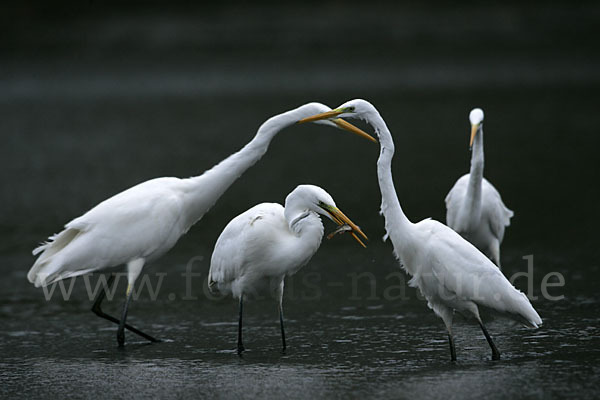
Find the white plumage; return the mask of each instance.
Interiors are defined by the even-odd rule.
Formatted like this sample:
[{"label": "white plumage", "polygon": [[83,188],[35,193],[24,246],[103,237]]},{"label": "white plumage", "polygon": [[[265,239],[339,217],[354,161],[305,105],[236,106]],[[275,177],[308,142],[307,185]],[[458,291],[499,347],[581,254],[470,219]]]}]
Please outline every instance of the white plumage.
[{"label": "white plumage", "polygon": [[476,108],[471,111],[470,118],[472,129],[472,134],[471,138],[472,150],[470,173],[459,178],[448,194],[445,200],[447,210],[446,221],[447,225],[453,229],[493,260],[496,265],[500,268],[500,245],[503,239],[505,228],[510,225],[510,220],[514,213],[504,205],[499,193],[493,185],[483,177],[484,161],[483,138],[483,119],[484,115],[482,109]]},{"label": "white plumage", "polygon": [[513,287],[496,266],[480,251],[454,231],[438,221],[427,219],[417,223],[412,223],[403,212],[397,197],[391,173],[391,164],[394,152],[394,145],[391,134],[377,110],[365,100],[358,99],[347,102],[335,110],[306,118],[302,122],[308,122],[326,118],[342,117],[363,119],[375,128],[380,142],[380,156],[377,163],[377,170],[382,199],[381,211],[385,219],[385,226],[387,233],[393,244],[395,253],[407,273],[411,275],[410,285],[418,288],[427,300],[429,306],[444,322],[448,331],[452,360],[456,359],[452,330],[453,315],[455,311],[474,316],[478,322],[492,350],[492,359],[498,359],[500,354],[482,322],[479,313],[479,307],[483,306],[508,315],[522,322],[529,327],[535,328],[543,324],[541,319],[525,295]]},{"label": "white plumage", "polygon": [[292,275],[309,262],[320,246],[324,230],[319,214],[323,215],[341,225],[346,224],[355,232],[364,235],[336,206],[332,197],[325,191],[319,187],[311,185],[300,185],[287,196],[284,207],[276,203],[263,203],[253,207],[231,220],[218,238],[212,256],[208,280],[211,291],[217,290],[225,294],[231,294],[239,300],[238,353],[244,350],[242,342],[242,318],[243,300],[250,298],[273,298],[279,305],[283,350],[286,346],[283,321],[282,302],[285,276]]},{"label": "white plumage", "polygon": [[28,279],[37,287],[50,284],[58,280],[124,264],[136,259],[142,259],[147,262],[154,260],[168,251],[193,223],[184,213],[187,194],[184,186],[191,184],[189,180],[174,178],[159,178],[144,182],[120,193],[102,202],[83,215],[67,223],[64,230],[34,250],[33,254],[42,253],[28,273]]},{"label": "white plumage", "polygon": [[[119,345],[123,345],[124,339],[123,329],[127,328],[151,340],[155,339],[136,330],[125,323],[127,308],[132,288],[144,265],[166,253],[214,204],[230,185],[265,154],[272,139],[279,131],[305,117],[331,108],[319,103],[309,103],[293,110],[274,116],[263,123],[254,138],[243,148],[200,176],[184,179],[169,177],[153,179],[134,186],[102,202],[81,216],[66,224],[65,229],[34,250],[33,254],[39,256],[27,275],[29,281],[37,287],[50,284],[59,280],[126,264],[128,272],[127,298],[120,321],[103,313],[100,307],[104,294],[103,290],[94,304],[93,312],[120,325],[117,335]],[[364,132],[342,120],[327,121],[327,125],[342,128],[374,140]]]}]

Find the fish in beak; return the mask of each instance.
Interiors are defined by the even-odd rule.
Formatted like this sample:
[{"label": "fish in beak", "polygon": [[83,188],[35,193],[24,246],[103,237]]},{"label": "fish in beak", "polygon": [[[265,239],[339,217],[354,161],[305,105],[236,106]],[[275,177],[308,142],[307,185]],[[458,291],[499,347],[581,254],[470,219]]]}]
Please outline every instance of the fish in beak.
[{"label": "fish in beak", "polygon": [[349,230],[356,241],[357,240],[359,244],[366,248],[366,246],[363,242],[358,236],[357,233],[361,236],[366,240],[368,240],[368,238],[357,225],[352,222],[343,212],[336,207],[332,206],[323,205],[322,208],[324,208],[330,216],[333,221],[338,224],[338,228],[332,234],[328,235],[328,239],[332,237],[338,233],[343,233]]}]

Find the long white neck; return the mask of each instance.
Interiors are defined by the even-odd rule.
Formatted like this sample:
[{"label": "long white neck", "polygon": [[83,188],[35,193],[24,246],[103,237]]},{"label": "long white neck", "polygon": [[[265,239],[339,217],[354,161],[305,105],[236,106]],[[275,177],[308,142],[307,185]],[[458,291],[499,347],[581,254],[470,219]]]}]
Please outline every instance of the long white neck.
[{"label": "long white neck", "polygon": [[385,219],[385,225],[386,231],[392,241],[396,255],[400,258],[410,240],[410,231],[413,224],[406,216],[402,209],[397,196],[393,181],[391,166],[395,148],[391,134],[384,121],[377,111],[373,110],[366,118],[367,122],[373,126],[379,138],[380,144],[380,155],[377,162],[377,170],[380,189],[382,197],[381,212]]},{"label": "long white neck", "polygon": [[185,209],[188,228],[199,220],[215,203],[224,193],[245,171],[256,163],[266,152],[271,141],[278,132],[285,127],[295,123],[298,119],[293,110],[273,117],[262,124],[254,138],[239,151],[231,155],[201,175],[183,180]]},{"label": "long white neck", "polygon": [[463,211],[468,214],[468,219],[471,225],[478,225],[481,211],[482,193],[482,185],[484,165],[483,134],[483,128],[480,126],[474,140],[472,152],[469,180],[465,202]]},{"label": "long white neck", "polygon": [[296,239],[289,242],[292,248],[288,253],[290,258],[297,258],[288,264],[294,268],[294,270],[286,271],[287,274],[292,274],[305,265],[316,252],[320,246],[324,232],[324,227],[320,217],[315,211],[310,210],[304,205],[293,197],[286,199],[284,214],[291,233]]}]

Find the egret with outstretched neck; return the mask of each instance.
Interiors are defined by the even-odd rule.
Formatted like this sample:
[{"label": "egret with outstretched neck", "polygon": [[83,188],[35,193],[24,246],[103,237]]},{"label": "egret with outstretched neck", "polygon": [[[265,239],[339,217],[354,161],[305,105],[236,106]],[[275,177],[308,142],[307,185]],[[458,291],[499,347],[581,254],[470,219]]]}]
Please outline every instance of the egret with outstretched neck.
[{"label": "egret with outstretched neck", "polygon": [[428,218],[415,224],[409,220],[401,208],[393,182],[391,166],[395,148],[391,134],[385,122],[373,105],[361,98],[347,102],[334,110],[303,119],[301,122],[310,122],[330,118],[361,118],[374,127],[380,142],[380,154],[377,164],[377,173],[382,197],[381,212],[385,219],[386,236],[391,239],[395,254],[405,271],[412,277],[408,284],[419,289],[427,301],[429,306],[444,322],[447,329],[452,362],[456,360],[456,352],[452,332],[453,316],[455,311],[475,317],[492,351],[492,360],[500,359],[500,353],[482,321],[479,311],[479,307],[487,308],[504,314],[515,319],[532,328],[537,328],[542,324],[542,320],[525,295],[514,287],[494,264],[481,252],[452,229],[437,221]]},{"label": "egret with outstretched neck", "polygon": [[475,108],[470,113],[469,117],[471,125],[470,147],[472,151],[470,173],[466,174],[459,178],[448,194],[445,200],[447,210],[446,219],[447,225],[453,229],[493,260],[500,269],[500,246],[504,236],[505,228],[510,225],[510,220],[514,213],[505,206],[498,191],[488,180],[483,177],[484,161],[483,128],[484,112],[479,108]]},{"label": "egret with outstretched neck", "polygon": [[347,227],[357,241],[364,246],[357,234],[367,239],[366,235],[347,217],[337,207],[332,197],[322,188],[312,185],[300,185],[287,196],[284,207],[276,203],[260,203],[231,220],[218,238],[212,256],[208,280],[209,290],[229,294],[239,300],[239,313],[237,350],[240,355],[244,350],[242,335],[243,304],[245,299],[268,296],[276,300],[279,306],[279,315],[283,352],[286,348],[282,301],[284,288],[284,277],[292,275],[309,262],[320,246],[324,231],[324,227],[319,215],[323,215],[342,227]]},{"label": "egret with outstretched neck", "polygon": [[[125,328],[153,342],[158,340],[127,324],[126,319],[135,281],[140,274],[144,265],[162,256],[211,208],[220,197],[241,175],[265,154],[272,139],[284,128],[296,123],[302,118],[331,108],[319,103],[310,103],[270,118],[260,126],[254,138],[244,147],[201,175],[185,179],[166,177],[148,180],[113,196],[97,205],[83,215],[66,224],[65,229],[34,250],[33,254],[39,256],[27,275],[29,281],[37,287],[49,285],[57,281],[126,264],[128,286],[120,320],[101,311],[101,305],[108,287],[103,287],[93,303],[92,311],[99,316],[119,325],[117,332],[118,345],[123,346]],[[375,141],[372,137],[343,120],[336,119],[326,124],[347,130]],[[106,286],[111,287],[114,275]]]}]

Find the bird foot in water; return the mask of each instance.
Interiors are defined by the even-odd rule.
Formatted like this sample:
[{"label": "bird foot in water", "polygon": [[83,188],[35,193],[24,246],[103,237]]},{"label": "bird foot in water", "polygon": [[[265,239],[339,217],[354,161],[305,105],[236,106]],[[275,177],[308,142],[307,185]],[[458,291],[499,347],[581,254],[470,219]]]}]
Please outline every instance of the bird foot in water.
[{"label": "bird foot in water", "polygon": [[241,354],[245,351],[245,347],[242,345],[238,345],[237,350],[237,354],[239,355],[243,355]]}]

